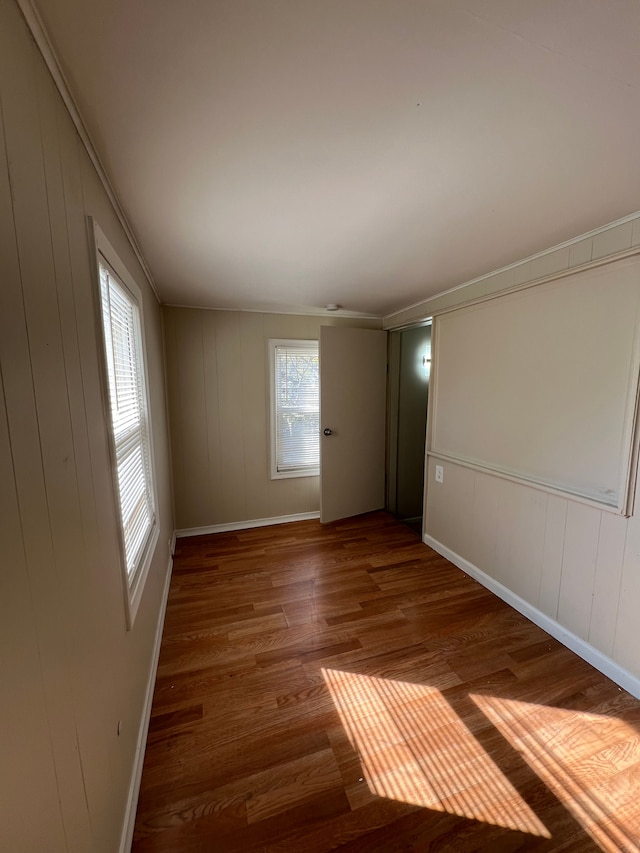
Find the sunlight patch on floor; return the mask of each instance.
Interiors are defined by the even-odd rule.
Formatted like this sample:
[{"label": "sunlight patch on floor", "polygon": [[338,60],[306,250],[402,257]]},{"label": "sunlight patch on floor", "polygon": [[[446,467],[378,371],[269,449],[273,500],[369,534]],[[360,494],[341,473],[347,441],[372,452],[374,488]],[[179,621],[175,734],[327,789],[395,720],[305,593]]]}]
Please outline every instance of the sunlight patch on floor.
[{"label": "sunlight patch on floor", "polygon": [[640,754],[640,734],[623,721],[612,717],[511,700],[471,694],[471,699],[508,741],[519,751],[532,769],[604,851],[634,853],[640,850],[640,818],[637,803],[640,793],[640,772],[637,764]]},{"label": "sunlight patch on floor", "polygon": [[427,686],[323,668],[322,673],[348,736],[362,763],[364,776],[371,791],[379,796],[539,836],[550,837],[549,832],[478,742],[439,691]]}]

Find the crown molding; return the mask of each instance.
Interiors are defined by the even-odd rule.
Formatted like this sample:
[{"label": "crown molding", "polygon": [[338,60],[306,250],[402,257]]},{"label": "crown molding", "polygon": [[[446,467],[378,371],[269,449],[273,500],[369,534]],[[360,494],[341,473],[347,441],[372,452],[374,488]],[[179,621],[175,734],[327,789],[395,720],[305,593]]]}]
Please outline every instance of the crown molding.
[{"label": "crown molding", "polygon": [[[485,280],[522,266],[530,262],[546,256],[564,248],[570,247],[582,241],[593,237],[640,218],[640,209],[612,222],[611,222],[546,249],[472,279],[431,295],[388,314],[383,317],[385,322],[396,316],[420,307],[441,297],[476,284]],[[414,325],[413,321],[409,321],[410,325]]]},{"label": "crown molding", "polygon": [[92,141],[89,133],[74,99],[58,58],[40,15],[32,0],[15,0],[20,10],[57,88],[72,121],[133,250],[149,284],[160,304],[161,300],[152,275],[130,224]]}]

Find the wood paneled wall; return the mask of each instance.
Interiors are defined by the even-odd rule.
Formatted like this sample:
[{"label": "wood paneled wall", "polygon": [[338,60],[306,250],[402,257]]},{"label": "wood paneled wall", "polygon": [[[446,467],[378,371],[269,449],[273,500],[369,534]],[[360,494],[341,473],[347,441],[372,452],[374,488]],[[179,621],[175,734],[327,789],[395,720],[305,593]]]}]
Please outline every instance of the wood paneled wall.
[{"label": "wood paneled wall", "polygon": [[[172,529],[160,308],[14,1],[0,0],[0,535],[0,850],[12,853],[114,853],[119,847],[168,563],[168,542]],[[99,368],[93,267],[86,216],[94,216],[143,290],[161,535],[135,625],[127,633],[117,545],[117,529]]]},{"label": "wood paneled wall", "polygon": [[[640,680],[640,661],[637,611],[640,598],[640,501],[636,501],[635,516],[627,518],[449,462],[437,461],[444,466],[444,484],[435,483],[435,459],[430,459],[427,473],[425,534],[494,580],[636,678]],[[640,247],[640,213],[636,213],[565,245],[554,248],[383,319],[385,329],[411,323],[492,295],[497,306],[502,292],[595,261],[606,262]],[[571,345],[572,327],[565,328],[567,344]]]},{"label": "wood paneled wall", "polygon": [[266,345],[270,338],[318,339],[320,324],[380,328],[380,322],[339,318],[173,308],[164,307],[164,322],[176,524],[178,530],[319,511],[318,477],[271,480],[269,470],[269,377]]},{"label": "wood paneled wall", "polygon": [[[437,458],[430,458],[427,473],[426,533],[601,653],[635,677],[640,678],[639,632],[637,611],[640,598],[640,506],[633,517],[627,518]],[[444,466],[444,483],[435,483],[435,464]]]}]

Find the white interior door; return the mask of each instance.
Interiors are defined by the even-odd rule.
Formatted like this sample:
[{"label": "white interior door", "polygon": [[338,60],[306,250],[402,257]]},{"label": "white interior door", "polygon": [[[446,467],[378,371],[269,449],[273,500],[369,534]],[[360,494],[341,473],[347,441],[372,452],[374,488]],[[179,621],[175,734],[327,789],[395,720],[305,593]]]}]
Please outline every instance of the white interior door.
[{"label": "white interior door", "polygon": [[320,510],[323,523],[383,508],[385,500],[385,444],[387,335],[386,331],[327,326],[320,328],[320,403],[321,449]]}]

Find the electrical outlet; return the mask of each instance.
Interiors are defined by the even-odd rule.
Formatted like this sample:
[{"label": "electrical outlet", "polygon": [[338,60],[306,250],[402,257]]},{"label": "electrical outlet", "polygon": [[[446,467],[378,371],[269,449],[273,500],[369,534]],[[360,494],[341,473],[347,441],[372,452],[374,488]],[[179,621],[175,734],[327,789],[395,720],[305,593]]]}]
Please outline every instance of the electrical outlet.
[{"label": "electrical outlet", "polygon": [[443,483],[443,466],[441,465],[436,465],[435,468],[435,481],[439,483]]}]

